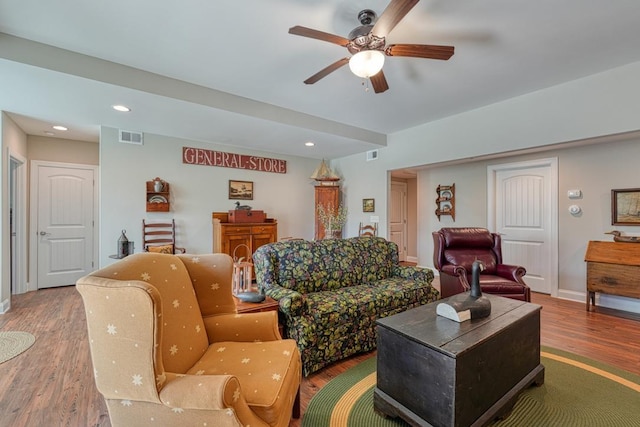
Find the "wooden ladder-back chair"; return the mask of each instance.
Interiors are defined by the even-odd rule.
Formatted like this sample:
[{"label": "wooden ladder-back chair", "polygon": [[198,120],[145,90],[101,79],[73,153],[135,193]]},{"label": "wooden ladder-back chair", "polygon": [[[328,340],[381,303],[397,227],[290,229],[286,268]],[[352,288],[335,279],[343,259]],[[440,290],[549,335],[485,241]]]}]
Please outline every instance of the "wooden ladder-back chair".
[{"label": "wooden ladder-back chair", "polygon": [[374,237],[378,235],[377,223],[373,223],[372,225],[366,224],[368,225],[365,225],[361,222],[359,226],[359,236],[369,236]]},{"label": "wooden ladder-back chair", "polygon": [[146,222],[144,218],[142,221],[143,249],[146,252],[156,252],[173,254],[186,252],[186,248],[177,247],[175,240],[175,220],[173,219],[169,222]]}]

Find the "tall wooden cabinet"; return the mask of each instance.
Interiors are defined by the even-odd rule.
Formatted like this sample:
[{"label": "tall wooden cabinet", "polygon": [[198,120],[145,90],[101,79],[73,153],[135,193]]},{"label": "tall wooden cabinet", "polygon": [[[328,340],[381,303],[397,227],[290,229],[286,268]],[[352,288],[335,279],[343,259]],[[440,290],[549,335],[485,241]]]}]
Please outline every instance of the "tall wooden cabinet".
[{"label": "tall wooden cabinet", "polygon": [[224,212],[212,212],[213,232],[213,253],[226,253],[230,255],[238,258],[243,257],[250,259],[257,248],[265,244],[272,243],[277,241],[277,221],[273,219],[267,218],[265,222],[257,223],[230,223],[228,213]]},{"label": "tall wooden cabinet", "polygon": [[[327,209],[328,205],[332,207],[334,212],[338,211],[340,204],[340,187],[337,185],[315,185],[315,240],[323,239],[325,236],[325,231],[323,226],[318,217],[318,206],[322,205]],[[334,232],[334,237],[341,237],[341,231],[337,232]]]}]

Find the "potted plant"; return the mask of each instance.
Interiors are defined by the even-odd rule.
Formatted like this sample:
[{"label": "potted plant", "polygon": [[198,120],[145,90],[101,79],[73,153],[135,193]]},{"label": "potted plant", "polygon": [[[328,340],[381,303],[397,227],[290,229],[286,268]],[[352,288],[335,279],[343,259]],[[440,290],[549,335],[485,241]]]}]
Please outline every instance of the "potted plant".
[{"label": "potted plant", "polygon": [[342,204],[336,209],[332,203],[325,205],[320,204],[317,208],[318,218],[325,231],[325,238],[334,238],[336,233],[341,231],[347,219],[347,209]]}]

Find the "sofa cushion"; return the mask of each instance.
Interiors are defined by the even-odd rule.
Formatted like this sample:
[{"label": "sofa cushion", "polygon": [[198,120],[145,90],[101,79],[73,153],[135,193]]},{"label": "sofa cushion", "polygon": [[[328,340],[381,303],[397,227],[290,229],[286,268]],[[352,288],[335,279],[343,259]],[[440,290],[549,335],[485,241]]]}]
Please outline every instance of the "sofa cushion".
[{"label": "sofa cushion", "polygon": [[272,244],[269,249],[274,252],[277,264],[276,269],[276,279],[280,286],[302,293],[306,293],[333,290],[359,283],[362,269],[359,263],[353,261],[359,259],[360,253],[357,247],[352,244],[345,244],[343,239],[327,239],[320,241],[289,241]]}]

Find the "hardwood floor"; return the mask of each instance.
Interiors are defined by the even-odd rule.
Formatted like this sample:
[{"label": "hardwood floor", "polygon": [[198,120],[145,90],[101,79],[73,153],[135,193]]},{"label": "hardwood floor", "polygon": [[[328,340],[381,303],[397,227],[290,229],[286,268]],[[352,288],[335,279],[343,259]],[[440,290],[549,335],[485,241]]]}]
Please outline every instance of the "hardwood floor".
[{"label": "hardwood floor", "polygon": [[[36,336],[36,342],[28,351],[0,365],[0,427],[17,426],[110,426],[106,406],[94,385],[86,332],[85,316],[80,296],[72,286],[54,289],[47,289],[16,296],[12,300],[12,309],[0,317],[0,331],[19,330],[29,332]],[[550,298],[545,295],[533,294],[533,302],[543,306],[541,317],[541,344],[568,351],[610,364],[640,375],[640,321],[613,315],[606,312],[586,312],[584,304]],[[304,379],[301,392],[302,414],[313,395],[329,381],[347,369],[376,354],[371,352],[356,356],[330,366]],[[300,420],[292,420],[290,427],[300,427]]]}]

